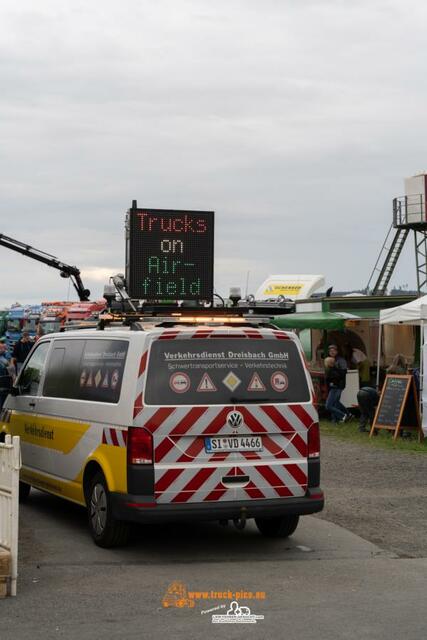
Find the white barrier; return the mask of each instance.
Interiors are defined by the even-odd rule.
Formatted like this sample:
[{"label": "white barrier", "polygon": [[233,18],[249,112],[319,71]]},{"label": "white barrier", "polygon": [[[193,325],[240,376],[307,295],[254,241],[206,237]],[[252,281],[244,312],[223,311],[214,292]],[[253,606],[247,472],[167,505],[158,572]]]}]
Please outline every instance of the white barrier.
[{"label": "white barrier", "polygon": [[0,443],[0,546],[9,550],[11,554],[11,595],[16,596],[17,576],[18,542],[19,489],[19,471],[21,466],[20,445],[20,438],[17,436],[6,435],[5,443]]}]

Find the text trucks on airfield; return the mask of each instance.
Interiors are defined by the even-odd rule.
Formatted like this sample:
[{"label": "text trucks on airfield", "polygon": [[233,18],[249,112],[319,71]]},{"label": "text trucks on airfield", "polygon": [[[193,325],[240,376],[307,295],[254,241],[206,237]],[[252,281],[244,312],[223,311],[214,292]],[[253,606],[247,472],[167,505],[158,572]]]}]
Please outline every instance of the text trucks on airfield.
[{"label": "text trucks on airfield", "polygon": [[212,302],[213,294],[214,213],[207,211],[184,211],[138,208],[135,200],[132,207],[128,212],[126,222],[126,278],[129,296],[133,299],[153,300],[160,301],[173,299]]}]

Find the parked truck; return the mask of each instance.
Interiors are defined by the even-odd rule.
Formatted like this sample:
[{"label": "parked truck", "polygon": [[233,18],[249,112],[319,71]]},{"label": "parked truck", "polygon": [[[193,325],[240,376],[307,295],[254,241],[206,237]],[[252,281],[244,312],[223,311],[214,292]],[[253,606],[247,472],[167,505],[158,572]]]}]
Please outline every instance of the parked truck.
[{"label": "parked truck", "polygon": [[5,340],[6,336],[6,332],[7,322],[9,311],[8,309],[4,309],[0,310],[0,339],[1,341]]},{"label": "parked truck", "polygon": [[72,302],[60,301],[46,301],[42,303],[42,311],[40,319],[40,335],[43,335],[59,331],[66,323],[68,318],[68,310],[73,304]]},{"label": "parked truck", "polygon": [[30,337],[34,339],[36,335],[37,324],[40,318],[42,309],[41,305],[15,305],[10,308],[7,315],[6,334],[6,340],[9,351],[12,351],[14,344],[21,338],[22,332],[26,331],[29,333]]},{"label": "parked truck", "polygon": [[68,310],[68,322],[81,322],[86,320],[95,319],[98,317],[99,313],[105,309],[106,305],[105,299],[103,300],[82,302],[78,302],[71,305]]}]

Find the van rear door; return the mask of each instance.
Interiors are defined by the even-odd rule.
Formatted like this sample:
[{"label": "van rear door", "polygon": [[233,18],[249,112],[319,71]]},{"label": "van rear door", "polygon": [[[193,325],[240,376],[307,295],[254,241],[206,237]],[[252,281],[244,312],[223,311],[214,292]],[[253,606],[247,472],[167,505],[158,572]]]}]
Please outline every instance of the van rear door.
[{"label": "van rear door", "polygon": [[307,431],[318,418],[312,402],[308,376],[297,343],[282,332],[268,331],[228,332],[224,331],[200,332],[174,332],[167,341],[164,336],[152,342],[148,360],[143,409],[136,418],[135,425],[144,427],[153,433],[155,497],[159,503],[182,503],[296,497],[303,496],[307,489]]}]

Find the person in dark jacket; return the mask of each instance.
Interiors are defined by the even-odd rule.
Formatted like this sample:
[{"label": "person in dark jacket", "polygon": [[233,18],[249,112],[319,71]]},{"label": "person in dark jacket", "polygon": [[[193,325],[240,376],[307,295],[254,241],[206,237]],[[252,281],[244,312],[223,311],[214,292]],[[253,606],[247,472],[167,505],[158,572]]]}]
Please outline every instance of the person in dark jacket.
[{"label": "person in dark jacket", "polygon": [[329,345],[329,355],[325,360],[325,369],[326,381],[328,389],[328,396],[325,405],[326,409],[330,412],[332,421],[336,423],[349,421],[352,416],[347,411],[346,407],[342,404],[340,400],[342,392],[346,385],[346,380],[347,366],[345,360],[338,355],[338,348],[334,345]]},{"label": "person in dark jacket", "polygon": [[379,400],[379,395],[375,388],[365,386],[360,389],[357,395],[357,398],[360,412],[359,429],[360,432],[364,432],[368,431],[367,424],[371,425],[375,415],[375,410]]},{"label": "person in dark jacket", "polygon": [[15,366],[17,375],[19,373],[21,368],[34,344],[32,340],[30,340],[29,333],[24,331],[20,339],[15,344],[13,350],[13,354],[12,361]]},{"label": "person in dark jacket", "polygon": [[12,384],[12,377],[10,374],[10,363],[6,355],[7,351],[7,347],[4,343],[0,343],[0,410],[2,407],[4,402],[10,391]]}]

